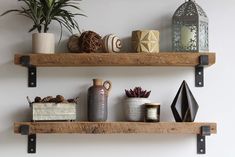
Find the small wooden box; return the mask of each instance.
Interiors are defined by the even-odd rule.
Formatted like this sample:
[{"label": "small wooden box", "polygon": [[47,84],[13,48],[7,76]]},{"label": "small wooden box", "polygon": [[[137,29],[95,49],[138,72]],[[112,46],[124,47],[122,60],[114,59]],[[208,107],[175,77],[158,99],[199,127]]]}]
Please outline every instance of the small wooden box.
[{"label": "small wooden box", "polygon": [[31,107],[32,109],[32,120],[35,121],[73,121],[77,119],[77,104],[75,103],[32,103]]}]

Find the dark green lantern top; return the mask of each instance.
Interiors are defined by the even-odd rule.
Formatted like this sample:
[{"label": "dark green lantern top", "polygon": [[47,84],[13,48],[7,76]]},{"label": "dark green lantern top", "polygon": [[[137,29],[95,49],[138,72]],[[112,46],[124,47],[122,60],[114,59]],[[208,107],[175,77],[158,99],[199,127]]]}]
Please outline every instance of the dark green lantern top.
[{"label": "dark green lantern top", "polygon": [[204,52],[209,50],[208,39],[208,18],[206,14],[203,10],[196,2],[192,0],[188,0],[178,8],[174,14],[173,19],[173,49],[174,51],[185,52]]}]

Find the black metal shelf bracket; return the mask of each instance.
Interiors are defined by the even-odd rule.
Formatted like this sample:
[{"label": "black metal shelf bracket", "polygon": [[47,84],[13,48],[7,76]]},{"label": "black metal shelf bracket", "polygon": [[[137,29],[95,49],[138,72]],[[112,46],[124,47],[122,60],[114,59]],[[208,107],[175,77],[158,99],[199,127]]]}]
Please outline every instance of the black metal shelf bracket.
[{"label": "black metal shelf bracket", "polygon": [[36,152],[36,134],[30,134],[30,127],[27,125],[23,125],[21,126],[20,127],[20,131],[21,135],[27,135],[28,137],[28,147],[27,152],[30,154],[35,154]]},{"label": "black metal shelf bracket", "polygon": [[204,66],[209,65],[209,59],[208,55],[201,55],[199,58],[199,63],[195,68],[195,86],[198,87],[204,87]]},{"label": "black metal shelf bracket", "polygon": [[210,136],[211,135],[211,131],[210,126],[202,126],[201,129],[201,133],[197,135],[197,154],[206,154],[206,136]]},{"label": "black metal shelf bracket", "polygon": [[28,87],[32,87],[32,88],[37,86],[37,70],[36,66],[31,65],[30,62],[30,56],[22,56],[20,59],[20,61],[21,65],[27,67],[28,69]]}]

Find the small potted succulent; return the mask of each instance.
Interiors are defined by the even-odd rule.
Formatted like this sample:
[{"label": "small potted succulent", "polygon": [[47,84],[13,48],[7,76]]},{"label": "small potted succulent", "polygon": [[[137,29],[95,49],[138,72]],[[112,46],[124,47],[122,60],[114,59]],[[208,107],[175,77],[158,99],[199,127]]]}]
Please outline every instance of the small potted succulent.
[{"label": "small potted succulent", "polygon": [[140,121],[144,121],[144,104],[146,103],[150,103],[150,100],[148,98],[150,95],[151,91],[144,90],[140,87],[136,87],[132,90],[133,89],[127,90],[125,90],[126,95],[127,99],[125,101],[125,112],[126,120],[129,121],[136,121],[136,122]]},{"label": "small potted succulent", "polygon": [[63,30],[63,28],[67,29],[69,32],[73,33],[73,30],[78,30],[80,33],[79,28],[79,26],[76,20],[75,21],[75,16],[79,15],[81,16],[85,16],[85,15],[75,12],[77,13],[73,13],[68,9],[74,9],[74,11],[80,11],[80,8],[78,7],[79,3],[76,1],[82,1],[80,0],[17,0],[22,4],[20,8],[21,9],[15,9],[4,12],[4,13],[0,15],[3,16],[9,13],[15,12],[18,16],[19,15],[26,17],[32,20],[33,24],[29,31],[30,32],[37,30],[38,33],[34,33],[32,36],[32,51],[35,53],[45,53],[47,54],[54,53],[55,45],[55,38],[53,33],[48,33],[49,27],[53,21],[58,22],[60,26],[60,41],[62,36]]}]

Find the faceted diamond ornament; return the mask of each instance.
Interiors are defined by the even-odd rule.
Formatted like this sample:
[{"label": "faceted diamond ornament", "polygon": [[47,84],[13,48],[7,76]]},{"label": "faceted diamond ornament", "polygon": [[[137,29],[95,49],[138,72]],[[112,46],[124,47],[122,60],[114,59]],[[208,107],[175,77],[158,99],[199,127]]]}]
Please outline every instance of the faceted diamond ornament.
[{"label": "faceted diamond ornament", "polygon": [[192,122],[194,121],[199,107],[198,104],[195,99],[189,87],[186,82],[187,81],[183,81],[183,82],[180,87],[180,88],[177,93],[176,97],[175,97],[173,102],[171,106],[172,111],[176,122]]}]

